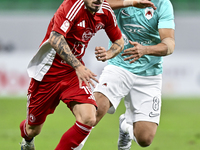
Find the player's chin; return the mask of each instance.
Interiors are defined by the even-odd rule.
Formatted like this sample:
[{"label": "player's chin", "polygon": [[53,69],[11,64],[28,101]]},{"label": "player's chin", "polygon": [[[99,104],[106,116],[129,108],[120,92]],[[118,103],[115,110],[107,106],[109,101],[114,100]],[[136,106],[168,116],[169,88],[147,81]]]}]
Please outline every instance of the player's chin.
[{"label": "player's chin", "polygon": [[99,6],[93,6],[95,7],[90,7],[90,10],[93,12],[98,12],[100,8]]}]

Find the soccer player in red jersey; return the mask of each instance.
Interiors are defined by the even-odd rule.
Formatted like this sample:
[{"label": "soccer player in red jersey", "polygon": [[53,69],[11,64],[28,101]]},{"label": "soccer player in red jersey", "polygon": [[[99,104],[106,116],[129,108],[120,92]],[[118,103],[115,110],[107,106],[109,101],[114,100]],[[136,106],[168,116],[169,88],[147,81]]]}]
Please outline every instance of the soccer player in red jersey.
[{"label": "soccer player in red jersey", "polygon": [[84,66],[82,59],[91,37],[95,35],[98,30],[103,29],[105,30],[109,38],[113,43],[110,49],[107,50],[103,47],[95,47],[98,52],[97,56],[99,61],[105,61],[114,57],[122,51],[124,43],[120,29],[118,27],[114,13],[107,2],[103,0],[64,0],[52,18],[48,27],[46,35],[39,48],[37,53],[30,62],[27,69],[29,77],[31,78],[31,82],[28,91],[27,112],[27,116],[26,120],[22,121],[20,125],[21,135],[23,138],[21,145],[21,150],[34,150],[34,137],[39,134],[48,114],[52,114],[61,100],[65,103],[75,116],[76,120],[75,124],[63,134],[55,150],[68,150],[75,149],[90,132],[96,121],[96,117],[95,117],[97,105],[91,90],[90,85],[95,86],[92,80],[98,82],[94,73]]}]

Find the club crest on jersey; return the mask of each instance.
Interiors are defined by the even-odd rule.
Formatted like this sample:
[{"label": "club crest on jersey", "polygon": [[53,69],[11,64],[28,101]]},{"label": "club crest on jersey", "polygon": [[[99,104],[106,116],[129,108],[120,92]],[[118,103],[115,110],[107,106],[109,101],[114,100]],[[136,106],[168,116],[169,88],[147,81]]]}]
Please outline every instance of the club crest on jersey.
[{"label": "club crest on jersey", "polygon": [[83,41],[88,41],[93,35],[94,37],[94,34],[92,30],[93,29],[87,28],[85,32],[83,33],[82,38]]},{"label": "club crest on jersey", "polygon": [[60,28],[61,29],[65,32],[67,31],[70,25],[69,21],[67,20],[65,20]]},{"label": "club crest on jersey", "polygon": [[153,17],[154,11],[154,9],[152,8],[146,8],[145,11],[145,17],[149,20]]},{"label": "club crest on jersey", "polygon": [[29,120],[30,122],[34,122],[36,119],[34,115],[32,114],[29,115]]}]

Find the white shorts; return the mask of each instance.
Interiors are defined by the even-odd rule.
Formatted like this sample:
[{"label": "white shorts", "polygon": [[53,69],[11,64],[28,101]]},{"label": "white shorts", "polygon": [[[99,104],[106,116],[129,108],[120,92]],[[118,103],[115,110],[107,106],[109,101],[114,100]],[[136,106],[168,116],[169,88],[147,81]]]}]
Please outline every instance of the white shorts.
[{"label": "white shorts", "polygon": [[119,67],[112,65],[107,65],[104,69],[100,77],[99,82],[94,90],[94,92],[100,92],[106,96],[109,99],[113,106],[108,110],[108,113],[114,113],[122,99],[123,97],[124,99],[125,106],[126,108],[125,117],[128,123],[132,124],[132,123],[140,121],[145,121],[154,122],[158,124],[159,124],[160,119],[161,107],[161,95],[162,79],[162,75],[150,76],[139,76],[132,73],[120,67]]}]

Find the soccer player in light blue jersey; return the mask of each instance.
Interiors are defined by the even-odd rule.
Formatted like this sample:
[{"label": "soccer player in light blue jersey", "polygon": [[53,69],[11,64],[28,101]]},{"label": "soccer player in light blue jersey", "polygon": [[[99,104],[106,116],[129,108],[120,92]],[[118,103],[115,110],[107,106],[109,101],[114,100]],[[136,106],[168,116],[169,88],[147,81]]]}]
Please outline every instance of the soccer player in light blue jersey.
[{"label": "soccer player in light blue jersey", "polygon": [[[123,7],[126,6],[130,6],[135,0],[116,1],[114,0],[108,0],[109,3],[114,10],[116,17],[124,39],[124,50],[116,57],[108,61],[108,64],[105,68],[100,78],[100,82],[95,90],[95,97],[98,101],[97,103],[99,107],[98,112],[104,112],[105,108],[102,107],[104,102],[109,100],[111,104],[109,110],[112,114],[115,111],[121,100],[124,96],[124,101],[126,109],[125,114],[122,114],[119,119],[119,128],[120,130],[118,142],[118,150],[129,150],[131,147],[132,140],[136,141],[140,146],[145,147],[151,144],[155,135],[160,120],[161,104],[161,97],[162,75],[163,69],[162,65],[163,61],[163,57],[172,54],[175,46],[174,33],[175,26],[173,8],[171,2],[168,0],[150,0],[153,2],[157,9],[149,8],[140,9],[133,7]],[[99,109],[103,108],[102,111]]]},{"label": "soccer player in light blue jersey", "polygon": [[[161,98],[162,76],[163,69],[162,65],[163,61],[163,57],[172,54],[175,47],[174,32],[175,28],[173,8],[171,2],[168,0],[150,0],[156,7],[146,7],[141,3],[145,0],[107,0],[114,11],[117,19],[118,25],[121,30],[124,40],[124,50],[118,55],[108,61],[108,65],[104,69],[100,77],[99,82],[94,90],[94,95],[98,105],[97,116],[97,122],[107,113],[114,113],[123,97],[126,109],[125,113],[120,116],[119,121],[119,128],[120,130],[118,142],[118,150],[131,150],[132,139],[142,147],[146,147],[151,144],[156,133],[160,119],[161,105]],[[95,51],[96,57],[100,62],[102,56],[104,57],[102,53],[103,49],[100,47]],[[131,6],[137,6],[140,8],[133,7]]]}]

